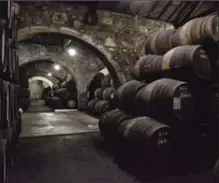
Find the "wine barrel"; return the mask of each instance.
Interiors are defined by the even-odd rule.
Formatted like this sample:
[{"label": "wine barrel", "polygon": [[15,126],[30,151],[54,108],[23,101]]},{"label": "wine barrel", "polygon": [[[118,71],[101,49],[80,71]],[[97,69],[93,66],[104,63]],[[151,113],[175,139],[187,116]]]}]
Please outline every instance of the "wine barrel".
[{"label": "wine barrel", "polygon": [[171,127],[170,127],[155,120],[149,117],[138,117],[130,119],[124,120],[119,124],[118,130],[118,134],[121,140],[122,139],[123,139],[123,143],[129,145],[130,147],[143,152],[144,156],[147,156],[150,160],[152,157],[153,161],[162,160],[167,160],[170,158],[171,152],[171,143],[172,131]]},{"label": "wine barrel", "polygon": [[94,99],[88,102],[88,108],[90,112],[95,113],[96,113],[95,108],[96,103],[99,101],[98,99]]},{"label": "wine barrel", "polygon": [[114,92],[114,88],[110,87],[105,89],[104,88],[103,95],[103,99],[107,101],[110,101],[112,99],[112,95]]},{"label": "wine barrel", "polygon": [[44,88],[42,93],[42,97],[44,100],[47,96],[48,98],[49,92],[51,92],[51,87],[46,87],[47,88]]},{"label": "wine barrel", "polygon": [[62,100],[66,100],[70,99],[71,95],[70,91],[68,89],[64,88],[60,88],[55,91],[57,96]]},{"label": "wine barrel", "polygon": [[193,101],[192,96],[189,90],[188,83],[176,80],[168,79],[164,78],[155,81],[140,89],[136,96],[136,106],[140,114],[144,114],[166,123],[171,125],[175,125],[175,120],[188,120],[192,117],[193,113]]},{"label": "wine barrel", "polygon": [[116,103],[118,107],[119,108],[127,112],[135,112],[135,109],[133,107],[135,104],[135,98],[138,91],[139,90],[146,85],[146,84],[136,80],[130,80],[122,85],[115,91],[114,98]]},{"label": "wine barrel", "polygon": [[101,115],[100,119],[99,120],[99,129],[101,134],[104,138],[108,140],[112,140],[116,138],[116,132],[119,125],[123,120],[130,119],[132,118],[132,116],[119,109],[116,109],[109,111]]},{"label": "wine barrel", "polygon": [[73,109],[77,108],[76,107],[76,104],[74,100],[69,100],[67,106],[68,104],[68,108]]},{"label": "wine barrel", "polygon": [[[150,54],[142,57],[138,60],[136,64],[132,70],[132,76],[134,79],[141,80],[154,80],[154,78],[162,77],[162,73],[161,75],[162,69],[162,64],[163,56],[158,55],[154,55]],[[157,75],[153,77],[153,75]]]},{"label": "wine barrel", "polygon": [[205,79],[209,79],[211,72],[211,65],[207,55],[202,46],[198,45],[187,45],[185,46],[179,46],[168,51],[164,56],[152,55],[147,55],[139,59],[134,68],[133,75],[134,73],[134,78],[147,81],[148,82],[165,77],[173,78],[174,79],[181,80],[189,82],[196,81],[195,78]]},{"label": "wine barrel", "polygon": [[[177,35],[181,46],[182,45],[187,45],[192,44],[190,45],[198,44],[202,44],[204,41],[209,40],[214,40],[216,43],[219,39],[219,33],[218,29],[219,23],[219,19],[218,14],[213,14],[215,15],[211,15],[199,18],[196,18],[189,21],[177,30],[179,32]],[[175,35],[175,38],[171,38],[174,39],[172,40],[177,39]]]},{"label": "wine barrel", "polygon": [[62,109],[63,108],[63,104],[62,100],[58,97],[51,97],[50,100],[50,107],[54,109]]},{"label": "wine barrel", "polygon": [[110,110],[111,108],[110,103],[107,101],[102,100],[98,101],[95,105],[95,110],[97,114],[102,114]]},{"label": "wine barrel", "polygon": [[103,98],[103,88],[99,88],[95,90],[94,94],[95,98],[99,99],[100,100],[104,99]]},{"label": "wine barrel", "polygon": [[157,32],[153,35],[149,36],[147,40],[146,39],[145,48],[145,53],[148,54],[162,54],[171,49],[172,48],[171,41],[171,37],[175,30],[176,29],[165,29]]},{"label": "wine barrel", "polygon": [[101,83],[104,78],[105,77],[103,73],[98,73],[94,76],[93,81],[97,82],[95,83],[100,83],[101,86]]},{"label": "wine barrel", "polygon": [[110,81],[111,83],[111,77],[108,73],[108,75],[106,75],[103,79],[101,83],[101,87],[104,88],[110,87],[111,86]]}]

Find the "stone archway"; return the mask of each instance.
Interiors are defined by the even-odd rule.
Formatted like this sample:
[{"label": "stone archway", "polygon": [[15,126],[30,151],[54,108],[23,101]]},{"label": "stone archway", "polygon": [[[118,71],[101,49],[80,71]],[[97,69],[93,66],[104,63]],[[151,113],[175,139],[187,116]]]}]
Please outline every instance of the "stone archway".
[{"label": "stone archway", "polygon": [[[23,43],[20,43],[18,47],[18,52],[20,65],[24,65],[39,60],[46,60],[57,64],[68,69],[70,74],[75,78],[77,90],[79,106],[82,108],[86,109],[87,101],[87,96],[86,94],[87,90],[87,86],[89,83],[91,78],[100,70],[104,68],[104,64],[98,59],[97,58],[92,56],[87,58],[89,59],[87,60],[83,60],[88,57],[87,56],[79,57],[80,61],[79,63],[77,59],[75,60],[70,60],[64,54],[64,57],[61,50],[47,48],[47,46],[35,46],[33,47],[33,51],[29,52],[27,46],[22,46]],[[81,100],[83,104],[81,106],[80,103]]]},{"label": "stone archway", "polygon": [[20,42],[23,40],[32,38],[33,36],[37,34],[48,33],[57,33],[69,36],[76,41],[81,43],[92,50],[100,59],[102,61],[109,71],[113,79],[115,86],[118,86],[126,80],[124,75],[122,71],[120,69],[117,63],[112,59],[112,55],[101,45],[100,45],[93,40],[90,36],[86,35],[82,35],[77,31],[67,27],[63,27],[43,26],[28,26],[30,27],[25,27],[18,30],[18,41]]}]

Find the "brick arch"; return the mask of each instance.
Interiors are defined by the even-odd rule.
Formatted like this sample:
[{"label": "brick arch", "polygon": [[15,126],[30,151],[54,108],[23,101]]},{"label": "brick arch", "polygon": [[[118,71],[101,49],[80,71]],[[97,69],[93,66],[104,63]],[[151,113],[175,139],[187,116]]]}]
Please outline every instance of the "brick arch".
[{"label": "brick arch", "polygon": [[68,27],[54,26],[43,25],[37,26],[39,25],[33,25],[35,26],[30,26],[18,29],[18,41],[23,41],[23,40],[32,38],[34,35],[44,33],[57,33],[62,34],[66,36],[68,36],[77,41],[81,43],[92,50],[100,59],[102,61],[109,71],[113,79],[115,86],[118,86],[126,80],[124,75],[117,63],[112,59],[112,56],[103,45],[98,44],[97,42],[93,40],[91,36],[84,34],[83,35],[79,32],[73,29]]}]

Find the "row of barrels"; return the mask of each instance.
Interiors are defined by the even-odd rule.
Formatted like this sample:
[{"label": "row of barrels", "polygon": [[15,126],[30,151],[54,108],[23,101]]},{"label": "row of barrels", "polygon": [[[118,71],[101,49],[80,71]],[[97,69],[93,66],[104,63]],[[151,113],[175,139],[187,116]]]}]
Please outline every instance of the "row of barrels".
[{"label": "row of barrels", "polygon": [[141,80],[147,82],[151,82],[158,79],[163,78],[170,78],[185,81],[196,85],[198,80],[208,80],[211,76],[212,72],[211,63],[209,59],[207,54],[204,49],[202,45],[187,45],[185,46],[179,46],[171,49],[162,55],[158,55],[152,54],[146,55],[139,59],[135,65],[132,71],[132,76],[134,79]]},{"label": "row of barrels", "polygon": [[20,88],[19,81],[19,65],[18,58],[16,54],[17,26],[17,19],[19,11],[19,7],[16,3],[9,1],[1,1],[0,24],[1,43],[0,58],[1,58],[0,65],[0,80],[1,90],[0,94],[1,102],[1,108],[0,131],[0,182],[5,183],[7,180],[8,172],[8,168],[12,167],[13,163],[14,155],[19,138],[21,130],[21,114],[19,110],[19,92]]},{"label": "row of barrels", "polygon": [[60,97],[54,96],[48,96],[50,97],[46,97],[45,100],[45,104],[52,108],[53,110],[56,109],[75,109],[76,107],[76,102],[73,100],[64,100],[64,101],[59,98]]},{"label": "row of barrels", "polygon": [[44,96],[45,104],[52,108],[53,109],[75,109],[76,107],[76,99],[74,95],[71,95],[71,92],[66,88],[59,88],[53,91],[50,91],[48,94],[48,96]]},{"label": "row of barrels", "polygon": [[104,73],[99,73],[95,75],[91,81],[89,86],[88,89],[88,100],[90,100],[94,98],[95,98],[95,91],[99,88],[103,88],[103,89],[111,87],[113,87],[113,84],[111,76],[109,74],[107,75],[102,74]]},{"label": "row of barrels", "polygon": [[215,85],[210,91],[212,92],[210,96],[205,93],[203,93],[204,89],[199,94],[195,92],[191,89],[191,85],[186,82],[181,81],[172,79],[163,78],[153,81],[148,84],[141,81],[131,80],[127,82],[122,85],[115,91],[114,96],[114,102],[117,107],[129,113],[140,115],[146,115],[152,117],[165,123],[169,125],[176,125],[180,122],[188,123],[189,121],[193,123],[198,123],[198,121],[207,120],[209,119],[209,123],[212,115],[219,116],[218,103],[219,99],[218,90],[218,85]]},{"label": "row of barrels", "polygon": [[218,33],[219,20],[218,22],[219,18],[218,12],[214,14],[203,17],[193,19],[189,21],[180,27],[176,29],[170,29],[162,30],[157,32],[153,35],[148,37],[145,44],[145,53],[148,54],[158,54],[158,55],[166,53],[166,52],[175,47],[185,45],[191,45],[204,44],[206,41],[217,42],[219,41],[219,36],[218,38],[219,32]]},{"label": "row of barrels", "polygon": [[179,46],[172,49],[166,52],[163,56],[159,55],[154,55],[150,54],[144,56],[138,60],[132,71],[132,77],[137,80],[142,81],[149,83],[162,78],[168,78],[177,80],[187,82],[193,95],[196,105],[199,108],[208,115],[206,111],[212,107],[211,103],[212,97],[216,98],[217,90],[212,85],[218,82],[215,73],[217,73],[217,67],[214,67],[214,62],[218,58],[210,59],[203,46],[199,45],[188,45],[184,46]]},{"label": "row of barrels", "polygon": [[[100,117],[99,122],[99,126],[100,132],[103,137],[105,142],[111,147],[119,152],[124,156],[126,155],[130,155],[126,161],[135,160],[139,158],[140,162],[147,165],[147,168],[150,165],[155,166],[155,168],[163,167],[162,165],[166,166],[166,168],[170,167],[171,163],[176,160],[180,158],[184,160],[189,157],[196,161],[204,163],[202,158],[207,155],[210,157],[209,134],[205,125],[204,129],[202,124],[197,128],[193,128],[192,131],[182,127],[180,133],[176,132],[173,128],[159,121],[149,117],[145,116],[139,116],[137,117],[129,114],[120,109],[115,109],[105,113]],[[209,149],[205,149],[205,153],[201,154],[199,151],[202,147],[202,145],[206,139],[209,140],[205,147],[206,148],[208,144]],[[197,138],[198,136],[202,136],[202,138]],[[148,162],[146,164],[145,160]]]},{"label": "row of barrels", "polygon": [[[66,78],[66,80],[53,87],[48,93],[48,91],[44,91],[44,96],[45,104],[52,108],[53,109],[75,109],[76,107],[77,96],[75,79],[74,78],[72,75],[68,75]],[[47,90],[46,88],[45,90]]]},{"label": "row of barrels", "polygon": [[180,121],[187,121],[193,118],[194,105],[192,95],[189,89],[188,83],[171,79],[163,78],[152,82],[148,84],[135,80],[131,80],[125,83],[118,88],[115,93],[114,97],[118,108],[130,113],[138,115],[145,115],[161,121],[167,124],[172,126],[176,125]]},{"label": "row of barrels", "polygon": [[[143,153],[145,158],[146,157],[154,163],[169,162],[167,161],[170,157],[171,153],[170,154],[171,149],[172,137],[172,128],[153,119],[145,116],[135,117],[119,109],[115,109],[105,113],[100,117],[99,122],[99,127],[101,135],[104,137],[105,142],[112,144],[116,144],[118,146],[126,152],[134,151]],[[129,150],[125,149],[124,148],[128,148]]]},{"label": "row of barrels", "polygon": [[113,87],[110,87],[106,88],[97,88],[94,93],[94,99],[93,99],[88,102],[88,110],[93,114],[100,115],[108,111],[114,107],[113,96],[114,98],[114,93],[115,89]]}]

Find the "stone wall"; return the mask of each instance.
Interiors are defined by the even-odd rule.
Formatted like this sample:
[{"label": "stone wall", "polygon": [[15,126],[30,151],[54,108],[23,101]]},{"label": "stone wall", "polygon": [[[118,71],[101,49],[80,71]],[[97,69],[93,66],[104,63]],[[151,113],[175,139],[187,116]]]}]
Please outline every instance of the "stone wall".
[{"label": "stone wall", "polygon": [[[74,77],[76,81],[76,84],[78,92],[77,92],[81,101],[85,101],[84,97],[81,97],[81,95],[85,96],[85,94],[87,91],[88,86],[91,80],[96,74],[97,73],[104,68],[104,64],[100,61],[98,57],[95,55],[89,50],[85,49],[81,49],[80,46],[77,46],[77,55],[73,58],[69,56],[66,52],[63,52],[61,48],[57,46],[48,46],[28,44],[24,44],[20,43],[18,47],[19,64],[22,65],[26,63],[30,63],[31,61],[42,60],[49,60],[54,62],[55,63],[59,64],[68,70]],[[41,66],[41,69],[44,68],[47,66]],[[60,71],[55,71],[56,74]],[[83,106],[85,106],[84,103]]]},{"label": "stone wall", "polygon": [[50,46],[34,45],[34,50],[31,48],[33,45],[23,44],[19,49],[19,56],[20,64],[38,59],[49,59],[69,69],[69,71],[75,76],[78,93],[79,102],[82,101],[84,107],[86,102],[86,91],[92,77],[106,65],[111,74],[113,69],[121,83],[125,82],[126,80],[130,79],[130,70],[136,62],[138,58],[144,54],[144,43],[148,36],[163,28],[168,28],[170,25],[166,23],[152,20],[148,20],[137,17],[132,17],[127,15],[123,15],[105,11],[97,11],[98,20],[95,25],[90,25],[84,24],[84,16],[87,11],[87,9],[83,7],[78,7],[71,5],[64,5],[53,2],[50,2],[49,4],[39,7],[34,6],[26,7],[20,5],[21,13],[20,21],[19,23],[18,40],[21,41],[40,33],[58,33],[70,36],[78,47],[79,54],[73,58],[66,54],[61,47],[55,46]]},{"label": "stone wall", "polygon": [[[27,8],[21,6],[21,20],[19,24],[19,29],[21,30],[18,37],[25,39],[25,34],[30,34],[31,30],[35,32],[44,32],[46,31],[44,26],[49,26],[48,31],[53,32],[61,32],[68,35],[69,29],[73,30],[74,36],[81,39],[97,48],[106,55],[108,59],[116,62],[118,67],[117,70],[122,70],[127,80],[129,77],[129,70],[136,61],[137,58],[143,54],[144,44],[147,36],[163,28],[169,27],[170,25],[166,23],[152,20],[148,20],[104,11],[97,11],[98,21],[96,25],[85,25],[83,22],[85,13],[87,12],[87,9],[83,7],[79,7],[68,5],[68,6],[55,3],[51,3],[47,5],[39,7],[32,6]],[[39,26],[35,29],[30,27],[32,26]]]}]

